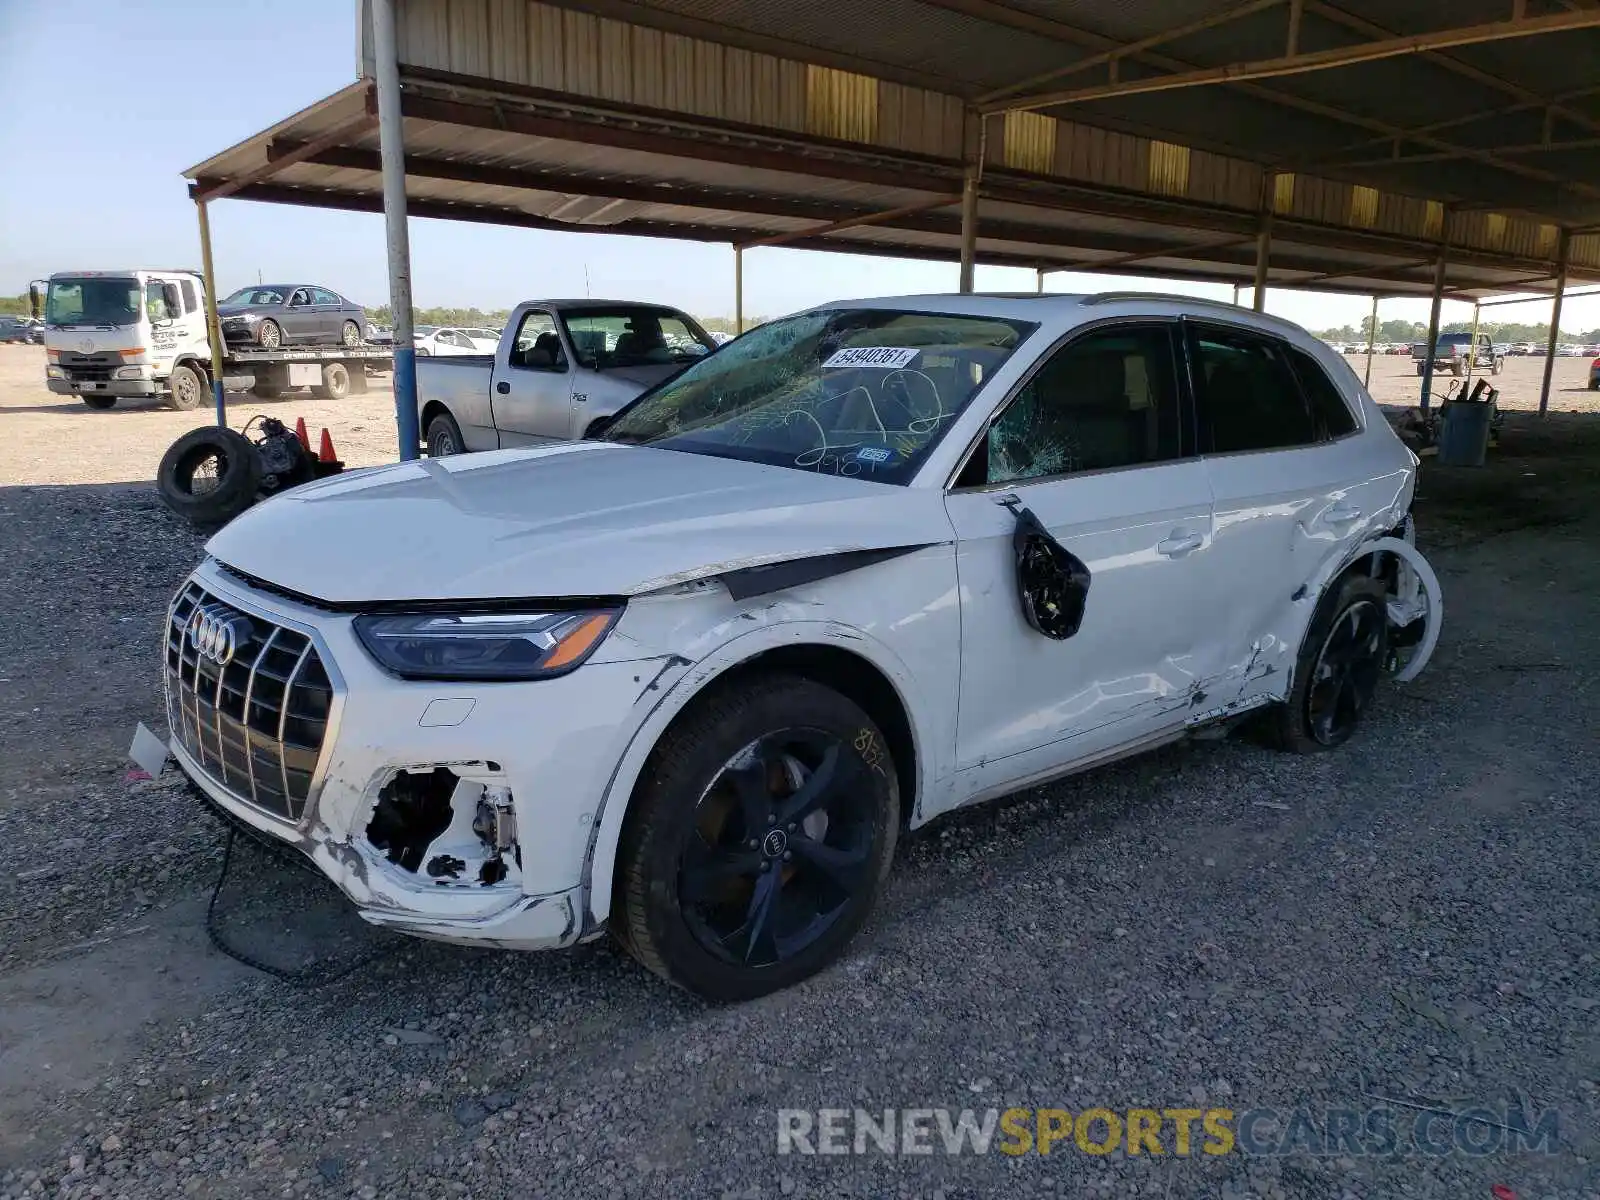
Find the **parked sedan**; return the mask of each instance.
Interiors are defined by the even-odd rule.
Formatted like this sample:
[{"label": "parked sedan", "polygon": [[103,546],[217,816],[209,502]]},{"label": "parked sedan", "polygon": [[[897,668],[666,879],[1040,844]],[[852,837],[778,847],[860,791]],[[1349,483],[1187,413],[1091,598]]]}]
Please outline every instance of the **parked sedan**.
[{"label": "parked sedan", "polygon": [[371,923],[436,939],[512,949],[567,947],[610,931],[648,969],[708,998],[747,999],[795,983],[840,957],[883,892],[899,836],[947,812],[1252,716],[1282,748],[1309,754],[1348,741],[1385,687],[1423,668],[1439,628],[1437,579],[1414,548],[1410,512],[1418,467],[1346,362],[1290,323],[1215,302],[1114,293],[1101,296],[923,296],[840,302],[779,319],[699,358],[621,411],[599,440],[396,464],[286,490],[225,526],[175,600],[162,650],[173,755],[205,799],[328,875]]},{"label": "parked sedan", "polygon": [[219,320],[226,342],[272,349],[290,345],[327,344],[357,348],[366,340],[367,321],[362,307],[327,289],[310,284],[258,285],[238,290],[218,303]]}]

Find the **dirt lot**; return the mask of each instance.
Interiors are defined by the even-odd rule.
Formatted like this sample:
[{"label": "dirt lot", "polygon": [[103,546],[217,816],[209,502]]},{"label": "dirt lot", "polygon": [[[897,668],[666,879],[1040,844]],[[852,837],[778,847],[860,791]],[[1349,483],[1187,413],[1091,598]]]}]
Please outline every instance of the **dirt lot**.
[{"label": "dirt lot", "polygon": [[[1501,448],[1480,472],[1426,468],[1418,506],[1422,540],[1447,588],[1448,618],[1436,663],[1416,685],[1389,689],[1355,743],[1332,755],[1293,760],[1237,739],[1179,747],[944,821],[908,840],[880,914],[843,964],[792,992],[738,1008],[712,1009],[665,990],[602,944],[561,955],[503,955],[386,938],[364,929],[308,875],[241,850],[214,912],[221,936],[283,967],[308,967],[320,985],[281,982],[217,953],[206,937],[206,903],[221,862],[221,833],[171,780],[130,782],[123,755],[136,720],[162,728],[156,658],[165,603],[201,551],[199,538],[166,516],[148,482],[166,444],[210,415],[140,407],[101,413],[48,395],[35,348],[0,347],[0,982],[0,1197],[814,1197],[1114,1196],[1268,1198],[1488,1197],[1496,1184],[1527,1200],[1600,1196],[1600,760],[1600,396],[1580,390],[1586,360],[1561,360],[1552,418],[1509,417]],[[1358,1153],[1101,1157],[1059,1145],[1051,1156],[795,1157],[775,1153],[778,1108],[992,1107],[1304,1109],[1319,1130],[1337,1109],[1389,1108],[1405,1124],[1421,1108],[1560,1114],[1549,1153]],[[263,410],[331,426],[342,455],[359,464],[389,457],[392,426],[387,392],[351,402],[240,400],[240,416]],[[1507,407],[1528,407],[1542,361],[1513,359],[1501,382]],[[1377,359],[1374,388],[1383,399],[1413,395],[1408,361]]]}]

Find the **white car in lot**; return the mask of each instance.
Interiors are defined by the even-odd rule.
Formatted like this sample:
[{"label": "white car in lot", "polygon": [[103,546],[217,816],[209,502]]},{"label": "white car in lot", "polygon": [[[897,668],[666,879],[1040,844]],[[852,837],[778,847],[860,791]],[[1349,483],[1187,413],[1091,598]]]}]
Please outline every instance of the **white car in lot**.
[{"label": "white car in lot", "polygon": [[482,328],[454,327],[426,327],[418,331],[413,341],[417,354],[424,357],[437,356],[442,357],[491,354],[496,350],[500,336],[497,332]]},{"label": "white car in lot", "polygon": [[1197,299],[1123,293],[1094,296],[931,296],[835,303],[763,325],[639,398],[596,440],[404,463],[301,486],[253,508],[219,532],[173,604],[164,663],[172,752],[204,798],[236,822],[301,850],[376,924],[448,941],[512,948],[561,947],[611,931],[648,968],[709,998],[749,998],[798,981],[838,956],[880,895],[899,834],[945,812],[1249,717],[1282,746],[1303,753],[1341,745],[1355,730],[1389,672],[1402,681],[1423,667],[1439,629],[1439,584],[1412,545],[1409,511],[1417,466],[1341,356],[1290,323]]}]

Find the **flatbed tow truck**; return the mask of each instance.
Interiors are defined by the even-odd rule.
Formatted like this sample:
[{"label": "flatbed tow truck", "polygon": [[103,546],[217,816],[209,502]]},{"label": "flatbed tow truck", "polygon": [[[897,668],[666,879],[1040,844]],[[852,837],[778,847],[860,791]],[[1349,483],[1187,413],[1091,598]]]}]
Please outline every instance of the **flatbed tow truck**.
[{"label": "flatbed tow truck", "polygon": [[[62,272],[29,286],[35,312],[44,317],[48,389],[55,394],[79,396],[91,408],[110,409],[122,398],[164,399],[170,407],[186,411],[206,405],[212,394],[213,363],[206,325],[205,280],[194,270],[138,269],[134,270]],[[224,346],[221,367],[223,387],[270,399],[292,388],[309,387],[319,398],[332,399],[366,391],[369,371],[391,369],[393,346],[371,344],[353,348],[340,345],[295,347],[272,350]]]}]

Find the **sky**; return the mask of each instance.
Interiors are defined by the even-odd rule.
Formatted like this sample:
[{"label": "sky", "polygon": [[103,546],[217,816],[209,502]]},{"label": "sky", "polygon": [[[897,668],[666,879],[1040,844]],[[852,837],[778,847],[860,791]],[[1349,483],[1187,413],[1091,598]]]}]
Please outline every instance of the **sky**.
[{"label": "sky", "polygon": [[[0,294],[18,294],[33,280],[61,270],[200,265],[198,234],[182,171],[355,80],[357,74],[355,0],[0,0],[0,73],[9,101],[0,129],[0,157],[7,183],[0,191]],[[707,317],[733,315],[733,255],[730,247],[589,233],[559,233],[413,218],[410,223],[414,302],[419,306],[507,308],[526,298],[583,294],[668,303]],[[383,226],[378,216],[225,199],[210,206],[219,295],[262,277],[318,282],[369,306],[388,301]],[[834,298],[957,290],[956,265],[763,247],[745,254],[745,314],[775,316]],[[1361,324],[1370,302],[1358,297],[1269,290],[1267,310],[1315,329]],[[1064,292],[1141,288],[1232,298],[1232,287],[1065,273],[1047,276],[1046,290]],[[1033,290],[1033,271],[978,267],[978,290]],[[1568,302],[1562,328],[1576,334],[1600,326],[1600,297]],[[1486,310],[1504,321],[1548,321],[1548,300]],[[1386,300],[1379,318],[1427,321],[1426,300]],[[1446,301],[1442,320],[1469,320],[1471,306]]]}]

